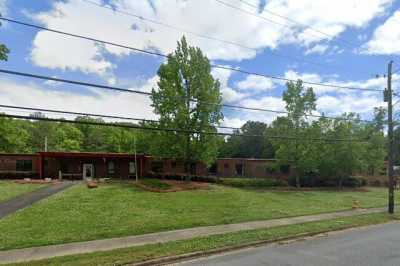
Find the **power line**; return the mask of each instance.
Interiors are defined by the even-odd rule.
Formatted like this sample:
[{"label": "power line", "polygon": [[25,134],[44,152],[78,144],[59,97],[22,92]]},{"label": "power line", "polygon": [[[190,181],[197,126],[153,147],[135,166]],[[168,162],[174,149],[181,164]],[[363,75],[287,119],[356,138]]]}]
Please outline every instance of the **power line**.
[{"label": "power line", "polygon": [[[83,1],[101,8],[105,8],[114,12],[133,17],[140,20],[149,22],[154,24],[181,32],[186,33],[193,35],[197,37],[220,42],[257,52],[261,49],[254,48],[240,43],[206,35],[196,32],[177,26],[176,26],[152,19],[146,18],[142,16],[132,13],[113,7],[106,5],[99,4],[90,0],[81,0]],[[271,55],[299,61],[308,64],[326,68],[327,67],[334,67],[334,66],[313,61],[309,60],[306,60],[303,58],[286,55],[271,50]]]},{"label": "power line", "polygon": [[[34,78],[43,80],[47,80],[66,83],[71,84],[91,87],[122,92],[138,94],[146,96],[151,96],[153,93],[136,90],[121,88],[113,86],[103,85],[73,80],[68,79],[64,79],[46,76],[34,74],[3,69],[0,68],[0,73]],[[245,106],[226,104],[217,103],[213,102],[209,102],[194,100],[190,100],[193,102],[202,103],[202,104],[219,106],[228,108],[248,110],[251,111],[259,111],[280,114],[288,114],[288,111],[283,111],[260,108],[254,108]],[[371,121],[365,120],[355,119],[340,117],[332,117],[323,115],[319,115],[309,114],[304,113],[305,116],[311,117],[333,119],[337,120],[352,121],[356,121],[368,123],[371,123]]]},{"label": "power line", "polygon": [[[331,34],[329,34],[313,27],[313,26],[306,24],[282,15],[264,8],[262,12],[268,13],[272,15],[288,21],[294,24],[296,24],[308,29],[309,29],[320,34],[333,39],[337,37],[336,36]],[[259,9],[257,8],[259,7],[255,5],[243,0],[237,0],[248,6]],[[354,47],[358,47],[358,45],[355,45],[347,41],[343,40],[340,41],[341,42]],[[340,42],[339,41],[340,40],[335,40],[336,42]],[[261,18],[265,18],[260,16],[259,16]],[[219,3],[219,0],[215,0],[218,1]]]},{"label": "power line", "polygon": [[212,135],[223,136],[229,136],[252,137],[259,137],[273,139],[295,140],[314,141],[339,142],[367,142],[366,140],[342,139],[337,138],[333,139],[319,138],[304,138],[285,136],[252,135],[243,134],[227,133],[219,132],[199,131],[189,130],[169,128],[162,128],[150,126],[141,126],[133,124],[110,123],[93,121],[74,120],[70,120],[57,118],[52,118],[33,116],[28,116],[16,115],[0,113],[0,117],[29,120],[43,121],[64,123],[81,124],[100,126],[104,126],[126,128],[145,130],[152,131],[161,131],[177,133],[196,134]]},{"label": "power line", "polygon": [[[246,10],[239,7],[225,2],[220,0],[214,0],[219,3],[221,3],[220,4],[230,8],[254,17],[256,17],[275,25],[281,26],[283,28],[290,28],[290,25],[278,22],[257,14]],[[246,2],[239,0],[240,1],[250,6],[258,8],[258,7],[252,5]],[[309,34],[315,36],[315,35],[308,33]],[[82,0],[85,1],[87,0]]]},{"label": "power line", "polygon": [[[350,42],[346,40],[338,40],[335,35],[329,34],[313,27],[307,24],[299,22],[290,18],[264,8],[261,13],[265,12],[277,17],[284,19],[292,23],[297,24],[303,27],[330,38],[335,42],[340,42],[354,48],[359,48],[359,45]],[[277,22],[265,17],[249,11],[234,5],[225,2],[220,0],[214,0],[217,2],[228,7],[249,15],[259,18],[273,24],[282,26],[282,28],[289,28],[290,30],[290,25],[282,23]],[[242,0],[237,0],[248,6],[258,9],[259,7],[246,1]],[[316,37],[321,37],[316,35],[309,32],[303,31],[302,33]],[[333,66],[332,64],[328,65],[324,64],[326,66]],[[363,73],[368,73],[366,72],[363,71]],[[338,67],[340,66],[335,66]]]},{"label": "power line", "polygon": [[[170,56],[165,54],[159,53],[124,45],[119,44],[107,41],[97,39],[90,37],[85,36],[52,29],[28,23],[22,22],[16,20],[0,17],[0,20],[2,20],[21,25],[51,32],[82,39],[93,41],[122,48],[129,49],[134,51],[148,54],[162,57],[169,58]],[[250,75],[260,76],[271,79],[289,82],[297,82],[297,80],[276,76],[243,70],[238,69],[236,68],[218,65],[212,64],[209,65],[213,68],[228,70]],[[342,89],[368,91],[383,92],[383,90],[377,89],[365,88],[361,88],[346,86],[342,86],[333,84],[304,81],[303,80],[303,84],[313,85],[341,89]]]},{"label": "power line", "polygon": [[[289,82],[297,82],[297,80],[295,80],[287,78],[275,76],[253,72],[245,70],[238,69],[231,67],[216,65],[211,65],[212,67],[222,69],[234,71],[250,75],[260,76],[272,79]],[[302,81],[303,85],[304,84],[319,86],[332,88],[343,89],[352,90],[369,91],[378,92],[382,92],[385,91],[380,89],[362,88],[354,87],[337,85],[333,84],[323,83],[314,82],[306,81]]]},{"label": "power line", "polygon": [[[14,106],[10,105],[6,105],[0,104],[0,108],[4,108],[20,110],[25,110],[32,111],[49,113],[64,114],[70,115],[85,116],[95,117],[102,118],[117,119],[135,121],[153,123],[159,123],[159,121],[155,120],[136,118],[121,116],[103,115],[99,114],[87,113],[77,112],[67,111],[63,111],[51,109],[36,108],[30,107]],[[241,129],[236,127],[222,126],[213,126],[220,129],[226,129],[239,130]]]}]

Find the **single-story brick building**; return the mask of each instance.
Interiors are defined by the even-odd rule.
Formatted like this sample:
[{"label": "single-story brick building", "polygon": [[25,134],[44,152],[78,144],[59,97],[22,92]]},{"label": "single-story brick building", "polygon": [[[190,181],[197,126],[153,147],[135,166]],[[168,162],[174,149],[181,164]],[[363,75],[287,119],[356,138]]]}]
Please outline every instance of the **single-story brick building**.
[{"label": "single-story brick building", "polygon": [[[147,174],[179,176],[180,175],[185,175],[185,165],[183,161],[174,159],[166,158],[157,158],[149,156],[145,156],[144,162],[144,172]],[[200,176],[208,176],[208,170],[206,165],[200,162],[195,163],[191,163],[189,169],[190,167],[190,174]]]},{"label": "single-story brick building", "polygon": [[137,170],[138,176],[143,176],[144,160],[144,156],[140,154],[136,156],[132,154],[112,153],[87,153],[81,152],[77,153],[71,152],[38,152],[39,163],[39,178],[51,178],[80,179],[103,178],[134,178]]},{"label": "single-story brick building", "polygon": [[37,154],[8,154],[0,153],[0,178],[5,178],[10,176],[31,177],[36,177],[39,172],[40,165],[39,164],[39,158]]},{"label": "single-story brick building", "polygon": [[260,178],[282,178],[287,179],[291,172],[290,165],[278,165],[276,159],[263,159],[241,158],[222,158],[216,160],[216,175],[222,177],[237,177]]},{"label": "single-story brick building", "polygon": [[[15,178],[30,177],[34,178],[71,179],[110,178],[135,178],[137,170],[138,177],[142,177],[153,174],[170,175],[184,173],[184,164],[181,160],[167,159],[159,159],[141,154],[133,155],[135,154],[115,153],[100,153],[78,152],[40,152],[35,154],[0,154],[0,178]],[[207,175],[207,169],[205,165],[201,163],[192,163],[190,169],[192,175]]]}]

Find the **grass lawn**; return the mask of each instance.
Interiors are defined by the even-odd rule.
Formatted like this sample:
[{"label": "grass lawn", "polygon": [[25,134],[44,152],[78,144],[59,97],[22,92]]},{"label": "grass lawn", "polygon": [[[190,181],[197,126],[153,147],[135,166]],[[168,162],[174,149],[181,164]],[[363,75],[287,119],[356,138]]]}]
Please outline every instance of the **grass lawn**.
[{"label": "grass lawn", "polygon": [[220,178],[218,183],[227,186],[240,188],[259,189],[270,189],[274,187],[283,186],[284,186],[284,182],[271,179],[264,179],[258,178],[260,179],[252,178]]},{"label": "grass lawn", "polygon": [[158,179],[143,179],[139,181],[141,182],[140,183],[147,187],[152,188],[150,189],[167,190],[171,188],[171,187],[172,186]]},{"label": "grass lawn", "polygon": [[43,187],[47,185],[35,184],[19,184],[15,183],[12,181],[0,181],[0,202],[5,201],[12,198],[17,196]]},{"label": "grass lawn", "polygon": [[387,203],[387,194],[385,189],[373,189],[369,192],[348,192],[314,191],[301,192],[259,191],[247,189],[232,188],[215,185],[208,190],[185,191],[173,193],[155,193],[144,191],[131,184],[114,183],[102,185],[98,188],[89,190],[85,185],[78,185],[35,204],[31,207],[4,218],[0,222],[0,250],[98,239],[141,234],[153,232],[209,225],[224,224],[328,212],[350,209],[354,199],[359,201],[360,206],[365,208],[383,206]]},{"label": "grass lawn", "polygon": [[338,230],[359,226],[363,226],[388,222],[399,218],[385,214],[370,214],[323,221],[293,225],[277,227],[269,229],[260,229],[199,238],[188,240],[170,242],[165,244],[155,244],[129,248],[120,249],[104,252],[98,252],[80,255],[67,256],[26,263],[12,264],[14,266],[19,266],[26,265],[33,266],[56,265],[70,266],[91,265],[123,265],[131,263],[135,263],[151,259],[177,255],[195,252],[204,252],[219,248],[236,247],[262,241],[271,241],[308,234],[316,234],[329,231]]}]

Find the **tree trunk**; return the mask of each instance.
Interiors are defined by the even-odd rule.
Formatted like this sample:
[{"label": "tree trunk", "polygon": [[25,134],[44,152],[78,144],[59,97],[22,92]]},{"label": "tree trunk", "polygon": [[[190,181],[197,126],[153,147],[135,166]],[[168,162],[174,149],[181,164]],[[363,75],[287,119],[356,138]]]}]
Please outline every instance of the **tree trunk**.
[{"label": "tree trunk", "polygon": [[[186,138],[185,157],[185,164],[186,180],[190,180],[191,179],[190,166],[191,159],[190,150],[190,133],[187,133]],[[189,132],[190,128],[190,90],[189,85],[187,80],[185,80],[186,94],[186,103],[187,113],[186,128]]]}]

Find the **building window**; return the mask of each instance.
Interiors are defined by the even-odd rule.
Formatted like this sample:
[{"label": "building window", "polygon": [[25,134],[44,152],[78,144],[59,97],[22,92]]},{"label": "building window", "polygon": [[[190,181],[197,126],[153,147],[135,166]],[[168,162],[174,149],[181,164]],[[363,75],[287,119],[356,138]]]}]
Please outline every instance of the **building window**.
[{"label": "building window", "polygon": [[60,164],[60,169],[62,173],[68,173],[68,163],[65,161],[61,161]]},{"label": "building window", "polygon": [[196,175],[197,173],[196,168],[197,170],[197,164],[195,163],[191,163],[190,166],[190,174],[192,175]]},{"label": "building window", "polygon": [[212,164],[208,171],[209,171],[210,174],[216,175],[217,173],[217,164],[215,163],[213,164]]},{"label": "building window", "polygon": [[236,175],[241,176],[243,175],[243,164],[236,164],[235,167],[236,171]]},{"label": "building window", "polygon": [[175,162],[174,160],[172,163],[171,161],[171,166],[172,170],[176,170],[177,164],[176,160]]},{"label": "building window", "polygon": [[225,169],[228,169],[229,168],[229,164],[225,163],[224,166]]},{"label": "building window", "polygon": [[17,160],[16,163],[16,171],[27,172],[31,172],[32,170],[32,160]]},{"label": "building window", "polygon": [[151,168],[152,172],[157,173],[162,173],[163,171],[163,162],[161,161],[153,161],[151,164]]},{"label": "building window", "polygon": [[280,168],[280,172],[283,174],[289,174],[290,172],[290,165],[281,165]]},{"label": "building window", "polygon": [[115,172],[115,163],[113,161],[109,161],[108,164],[108,174],[114,174]]},{"label": "building window", "polygon": [[129,174],[136,174],[136,166],[135,162],[129,162]]}]

